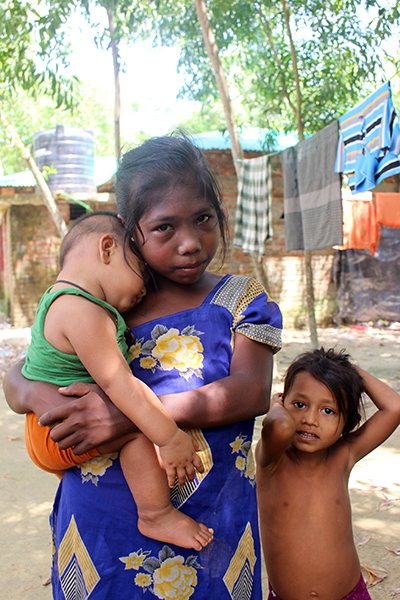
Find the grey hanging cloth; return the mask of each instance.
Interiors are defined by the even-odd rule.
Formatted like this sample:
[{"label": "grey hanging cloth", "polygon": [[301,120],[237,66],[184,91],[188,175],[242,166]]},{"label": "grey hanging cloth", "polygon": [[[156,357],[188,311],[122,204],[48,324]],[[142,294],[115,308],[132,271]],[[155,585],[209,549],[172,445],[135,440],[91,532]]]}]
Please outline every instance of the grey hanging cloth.
[{"label": "grey hanging cloth", "polygon": [[338,122],[335,121],[311,137],[284,151],[280,154],[283,174],[284,190],[285,244],[286,251],[299,250],[315,250],[343,244],[343,225],[341,191],[341,178],[339,174],[334,172],[338,139]]}]

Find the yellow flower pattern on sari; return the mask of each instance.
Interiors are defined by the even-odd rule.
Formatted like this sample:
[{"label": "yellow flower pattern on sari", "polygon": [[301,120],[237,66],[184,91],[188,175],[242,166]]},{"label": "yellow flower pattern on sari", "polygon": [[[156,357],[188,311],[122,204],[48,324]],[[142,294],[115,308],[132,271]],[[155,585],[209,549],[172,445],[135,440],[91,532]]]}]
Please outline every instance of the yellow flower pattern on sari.
[{"label": "yellow flower pattern on sari", "polygon": [[248,436],[240,434],[235,439],[230,445],[232,449],[232,454],[238,453],[240,455],[236,457],[235,463],[235,467],[239,470],[241,475],[248,479],[251,485],[255,486],[255,463],[250,441],[246,441]]},{"label": "yellow flower pattern on sari", "polygon": [[204,332],[196,331],[194,326],[187,326],[181,332],[175,328],[170,328],[160,325],[156,325],[151,332],[151,340],[144,342],[143,338],[135,342],[131,347],[129,351],[132,360],[140,357],[140,366],[144,369],[170,371],[176,369],[183,378],[188,379],[193,376],[203,379],[202,373],[203,363],[203,353],[204,349],[199,337]]},{"label": "yellow flower pattern on sari", "polygon": [[129,347],[129,353],[130,361],[132,361],[139,356],[141,347],[141,342],[139,341],[135,341],[135,343]]},{"label": "yellow flower pattern on sari", "polygon": [[125,570],[133,569],[138,571],[141,566],[143,562],[150,553],[148,552],[143,552],[141,548],[139,551],[130,553],[127,557],[120,558],[121,562],[125,563]]},{"label": "yellow flower pattern on sari", "polygon": [[151,584],[151,576],[148,574],[142,573],[138,573],[135,578],[135,584],[143,588],[149,587]]},{"label": "yellow flower pattern on sari", "polygon": [[159,553],[158,558],[150,556],[150,552],[141,549],[135,552],[130,553],[128,557],[120,557],[120,561],[126,564],[125,569],[130,569],[139,570],[141,567],[146,573],[140,572],[136,575],[134,580],[136,585],[142,588],[143,592],[148,591],[162,600],[186,600],[192,596],[198,583],[196,570],[203,568],[197,561],[197,556],[189,556],[184,562],[184,557],[180,555],[175,555],[171,548],[165,545]]},{"label": "yellow flower pattern on sari", "polygon": [[99,478],[103,476],[108,468],[113,464],[113,460],[117,459],[118,453],[113,453],[95,457],[81,464],[79,467],[81,471],[81,477],[83,482],[91,481],[93,483],[97,486]]}]

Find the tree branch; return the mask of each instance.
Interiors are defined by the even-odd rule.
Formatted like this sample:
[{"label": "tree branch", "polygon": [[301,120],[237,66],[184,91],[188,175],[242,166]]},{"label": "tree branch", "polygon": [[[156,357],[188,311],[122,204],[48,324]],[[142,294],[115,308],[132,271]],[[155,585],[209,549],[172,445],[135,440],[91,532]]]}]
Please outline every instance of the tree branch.
[{"label": "tree branch", "polygon": [[300,83],[298,69],[297,59],[297,55],[292,36],[291,32],[289,14],[289,10],[287,0],[282,0],[283,11],[287,34],[289,39],[291,51],[293,66],[296,90],[296,101],[297,99],[296,114],[297,127],[299,138],[299,142],[304,140],[303,126],[301,116],[302,97],[301,96]]},{"label": "tree branch", "polygon": [[11,139],[14,144],[20,151],[29,168],[33,174],[35,178],[46,206],[49,211],[54,223],[55,224],[61,238],[64,237],[68,230],[67,226],[59,211],[58,207],[44,178],[27,147],[26,148],[15,130],[0,109],[0,120],[6,133]]},{"label": "tree branch", "polygon": [[260,4],[259,9],[259,13],[261,21],[265,27],[268,39],[273,53],[277,64],[279,68],[279,74],[281,78],[282,82],[282,90],[290,108],[296,116],[296,108],[292,102],[288,93],[285,81],[284,75],[284,71],[279,55],[277,51],[273,40],[270,26],[268,22],[263,13]]},{"label": "tree branch", "polygon": [[231,141],[232,155],[237,176],[239,175],[239,165],[237,161],[243,159],[243,152],[240,143],[236,121],[231,101],[229,95],[229,91],[222,64],[219,57],[219,53],[215,38],[208,19],[206,6],[204,0],[194,0],[195,5],[202,31],[204,41],[213,69],[222,102],[227,123],[227,126]]},{"label": "tree branch", "polygon": [[115,154],[117,159],[119,158],[121,145],[120,140],[120,114],[121,110],[120,87],[120,80],[119,76],[120,68],[119,61],[118,42],[114,39],[115,31],[115,25],[114,16],[111,10],[107,8],[108,21],[109,25],[110,44],[113,58],[114,78],[115,97],[114,110],[114,132]]}]

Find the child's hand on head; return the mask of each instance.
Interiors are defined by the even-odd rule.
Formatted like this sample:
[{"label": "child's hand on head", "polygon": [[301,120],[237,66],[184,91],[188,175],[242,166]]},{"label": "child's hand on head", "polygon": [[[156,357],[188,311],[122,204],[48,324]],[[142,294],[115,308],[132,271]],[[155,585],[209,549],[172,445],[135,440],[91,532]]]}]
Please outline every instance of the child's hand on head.
[{"label": "child's hand on head", "polygon": [[283,407],[283,394],[281,393],[276,393],[272,396],[270,404],[270,410],[272,409],[275,404],[279,405]]}]

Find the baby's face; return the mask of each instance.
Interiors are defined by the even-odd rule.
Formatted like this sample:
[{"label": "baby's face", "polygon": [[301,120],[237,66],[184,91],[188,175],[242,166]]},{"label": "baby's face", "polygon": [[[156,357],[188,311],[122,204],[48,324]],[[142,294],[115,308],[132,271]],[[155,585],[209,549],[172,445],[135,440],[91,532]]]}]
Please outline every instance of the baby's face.
[{"label": "baby's face", "polygon": [[295,377],[291,388],[284,399],[284,406],[292,416],[296,429],[293,445],[302,452],[311,453],[324,450],[333,445],[341,436],[344,425],[344,418],[339,414],[337,402],[331,391],[323,384],[307,372],[299,372]]},{"label": "baby's face", "polygon": [[139,303],[146,293],[145,284],[145,280],[147,276],[147,270],[143,262],[127,247],[126,252],[126,261],[122,248],[119,248],[116,259],[112,267],[112,285],[108,286],[107,302],[113,306],[122,314],[126,313]]}]

